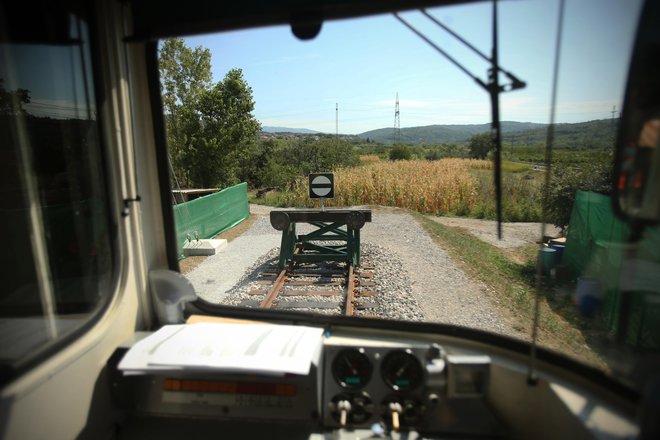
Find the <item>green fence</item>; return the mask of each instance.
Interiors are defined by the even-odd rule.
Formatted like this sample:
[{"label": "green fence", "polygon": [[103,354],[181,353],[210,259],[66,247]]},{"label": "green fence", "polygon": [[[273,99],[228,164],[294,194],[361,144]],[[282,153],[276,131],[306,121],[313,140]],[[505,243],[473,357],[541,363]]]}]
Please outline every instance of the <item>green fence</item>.
[{"label": "green fence", "polygon": [[174,206],[174,214],[179,258],[183,258],[183,247],[187,241],[189,236],[194,238],[196,232],[201,238],[207,239],[235,226],[249,217],[249,208],[247,194],[247,183],[242,183],[237,185],[227,188],[216,193]]},{"label": "green fence", "polygon": [[[624,261],[631,256],[628,241],[631,229],[613,214],[611,197],[595,193],[578,191],[573,205],[565,249],[562,262],[571,272],[574,277],[589,277],[599,281],[602,301],[600,315],[609,331],[617,332],[621,299],[621,286],[627,276],[623,273]],[[660,344],[660,288],[656,282],[644,279],[658,272],[652,268],[657,268],[660,261],[660,227],[647,227],[639,244],[635,245],[634,256],[636,268],[635,283],[627,287],[631,298],[631,306],[629,324],[627,332],[629,342],[641,348],[658,348]]]}]

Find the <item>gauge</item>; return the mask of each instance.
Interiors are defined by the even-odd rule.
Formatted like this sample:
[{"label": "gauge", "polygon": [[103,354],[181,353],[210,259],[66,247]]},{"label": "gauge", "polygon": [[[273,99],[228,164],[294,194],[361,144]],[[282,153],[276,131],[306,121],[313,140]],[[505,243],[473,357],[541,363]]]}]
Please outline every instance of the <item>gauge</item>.
[{"label": "gauge", "polygon": [[332,364],[332,371],[335,379],[340,386],[349,389],[355,389],[365,386],[370,380],[373,368],[371,362],[362,349],[345,349],[337,354]]},{"label": "gauge", "polygon": [[410,350],[404,351],[395,351],[388,354],[382,362],[381,373],[383,379],[394,391],[403,390],[408,390],[416,388],[421,382],[423,377],[423,372],[422,367],[418,359],[414,356]]}]

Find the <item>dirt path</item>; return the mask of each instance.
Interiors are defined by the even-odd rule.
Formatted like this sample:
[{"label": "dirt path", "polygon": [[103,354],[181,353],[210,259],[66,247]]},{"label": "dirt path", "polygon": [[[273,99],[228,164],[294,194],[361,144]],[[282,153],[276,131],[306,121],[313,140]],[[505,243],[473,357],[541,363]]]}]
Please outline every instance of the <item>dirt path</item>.
[{"label": "dirt path", "polygon": [[[502,224],[502,239],[498,241],[497,234],[497,221],[466,218],[443,217],[429,216],[430,219],[446,226],[464,228],[473,235],[481,240],[503,249],[510,249],[530,244],[537,243],[541,240],[541,223],[523,222],[518,223],[506,222]],[[560,233],[560,229],[550,225],[546,225],[545,236],[559,237]]]}]

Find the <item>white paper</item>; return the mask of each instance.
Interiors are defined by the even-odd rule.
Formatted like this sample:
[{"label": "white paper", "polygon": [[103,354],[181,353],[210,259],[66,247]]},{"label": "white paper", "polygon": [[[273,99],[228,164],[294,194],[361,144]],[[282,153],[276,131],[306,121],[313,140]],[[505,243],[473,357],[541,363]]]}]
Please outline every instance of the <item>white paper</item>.
[{"label": "white paper", "polygon": [[166,325],[156,332],[146,338],[136,342],[124,356],[118,365],[118,369],[124,371],[124,374],[140,374],[152,370],[180,370],[182,367],[157,367],[148,365],[151,353],[163,342],[168,338],[180,330],[184,326],[180,325]]},{"label": "white paper", "polygon": [[248,324],[198,323],[197,324],[166,326],[138,343],[130,349],[118,367],[128,373],[142,371],[175,370],[217,370],[250,373],[282,374],[289,373],[305,375],[309,373],[311,363],[320,351],[322,329],[299,326]]}]

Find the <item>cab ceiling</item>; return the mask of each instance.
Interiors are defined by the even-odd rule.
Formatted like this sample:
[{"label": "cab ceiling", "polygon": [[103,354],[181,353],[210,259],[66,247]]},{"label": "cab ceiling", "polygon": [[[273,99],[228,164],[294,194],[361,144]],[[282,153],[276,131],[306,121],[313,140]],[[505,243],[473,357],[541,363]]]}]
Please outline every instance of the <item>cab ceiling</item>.
[{"label": "cab ceiling", "polygon": [[152,40],[164,38],[274,25],[291,24],[298,26],[304,26],[331,20],[363,16],[384,13],[475,2],[475,0],[443,0],[427,1],[387,0],[383,1],[365,0],[346,1],[334,0],[315,1],[305,0],[274,1],[268,0],[245,0],[229,2],[210,2],[202,0],[173,1],[167,0],[134,0],[130,2],[133,11],[134,25],[133,38],[137,40]]}]

